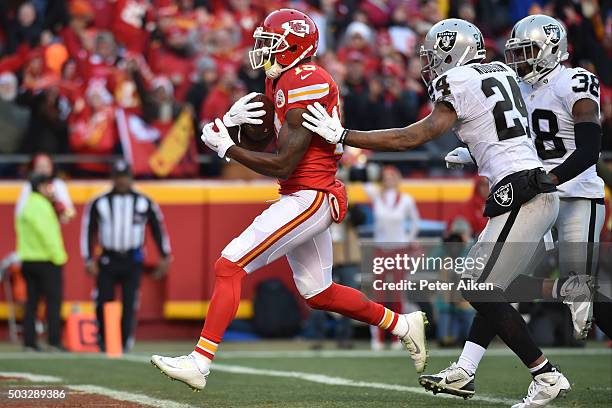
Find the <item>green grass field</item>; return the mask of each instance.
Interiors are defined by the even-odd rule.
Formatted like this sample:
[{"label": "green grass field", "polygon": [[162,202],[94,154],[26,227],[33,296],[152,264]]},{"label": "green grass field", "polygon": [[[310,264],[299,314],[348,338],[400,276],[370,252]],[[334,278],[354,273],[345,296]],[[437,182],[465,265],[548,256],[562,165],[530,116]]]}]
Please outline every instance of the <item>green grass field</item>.
[{"label": "green grass field", "polygon": [[[417,383],[417,375],[407,354],[400,352],[386,352],[372,353],[364,349],[345,352],[336,351],[332,346],[321,352],[309,351],[307,342],[270,342],[225,344],[217,359],[206,389],[200,393],[194,393],[182,383],[170,381],[148,362],[151,352],[174,355],[190,351],[192,343],[140,343],[134,352],[121,359],[108,359],[101,355],[89,355],[37,353],[22,354],[17,346],[0,345],[0,376],[17,372],[59,377],[57,385],[92,385],[149,397],[152,405],[181,408],[192,407],[309,407],[344,407],[349,408],[372,407],[484,407],[509,406],[524,397],[531,377],[514,356],[501,346],[492,349],[481,365],[476,381],[477,396],[467,401],[453,397],[442,397],[424,393]],[[565,398],[554,403],[555,407],[612,407],[612,351],[591,343],[587,349],[567,349],[547,350],[548,357],[569,377],[573,390]],[[431,350],[427,372],[439,371],[455,359],[460,350]],[[27,386],[27,382],[16,382],[12,385]],[[9,383],[5,381],[0,386],[6,389]]]}]

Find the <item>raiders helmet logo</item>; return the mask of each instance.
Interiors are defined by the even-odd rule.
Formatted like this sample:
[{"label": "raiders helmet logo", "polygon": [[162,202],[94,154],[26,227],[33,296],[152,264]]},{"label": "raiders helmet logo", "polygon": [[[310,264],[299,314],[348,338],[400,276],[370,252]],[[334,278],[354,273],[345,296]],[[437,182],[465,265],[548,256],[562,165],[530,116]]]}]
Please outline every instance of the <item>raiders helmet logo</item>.
[{"label": "raiders helmet logo", "polygon": [[437,34],[436,38],[438,39],[438,44],[441,50],[445,52],[448,52],[452,50],[455,44],[457,35],[457,31],[451,31],[447,30]]},{"label": "raiders helmet logo", "polygon": [[511,205],[513,201],[513,188],[511,183],[507,183],[496,190],[493,195],[496,203],[503,207],[507,207]]},{"label": "raiders helmet logo", "polygon": [[276,94],[275,101],[277,108],[282,108],[285,104],[285,98],[284,94],[282,90],[278,90]]},{"label": "raiders helmet logo", "polygon": [[542,27],[546,35],[551,38],[551,42],[556,45],[559,41],[561,36],[561,30],[559,26],[554,24],[550,24]]},{"label": "raiders helmet logo", "polygon": [[310,33],[310,28],[306,21],[302,20],[292,20],[286,22],[281,25],[281,27],[291,33],[300,37],[304,37],[305,35]]}]

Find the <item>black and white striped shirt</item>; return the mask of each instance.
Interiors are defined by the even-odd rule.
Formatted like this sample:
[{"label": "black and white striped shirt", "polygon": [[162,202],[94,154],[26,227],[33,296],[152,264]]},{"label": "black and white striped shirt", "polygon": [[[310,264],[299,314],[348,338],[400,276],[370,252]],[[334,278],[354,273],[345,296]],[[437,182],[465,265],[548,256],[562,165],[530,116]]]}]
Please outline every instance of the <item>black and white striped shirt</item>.
[{"label": "black and white striped shirt", "polygon": [[97,197],[86,206],[82,222],[81,239],[81,251],[83,258],[87,261],[93,258],[93,249],[96,239],[103,250],[121,252],[141,249],[144,244],[145,226],[149,224],[153,237],[161,255],[165,257],[169,255],[171,250],[167,233],[163,224],[163,216],[158,205],[146,196],[133,190],[126,194],[122,194],[112,191]]}]

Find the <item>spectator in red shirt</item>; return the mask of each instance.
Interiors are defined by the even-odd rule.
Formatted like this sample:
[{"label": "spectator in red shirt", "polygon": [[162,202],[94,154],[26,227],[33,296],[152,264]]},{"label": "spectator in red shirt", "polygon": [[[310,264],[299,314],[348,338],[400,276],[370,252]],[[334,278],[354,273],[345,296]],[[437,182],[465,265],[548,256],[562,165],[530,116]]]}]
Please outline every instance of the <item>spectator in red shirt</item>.
[{"label": "spectator in red shirt", "polygon": [[222,117],[235,101],[244,94],[244,86],[237,80],[235,71],[227,70],[220,78],[219,82],[210,92],[202,105],[200,115],[202,122],[206,123],[210,122],[216,118]]},{"label": "spectator in red shirt", "polygon": [[[103,85],[93,82],[86,91],[86,101],[79,97],[75,102],[73,111],[69,118],[69,141],[72,151],[83,154],[107,155],[112,153],[117,142],[117,136],[114,116],[113,97]],[[83,162],[76,164],[78,168],[87,175],[102,175],[108,171],[108,166],[104,164]]]},{"label": "spectator in red shirt", "polygon": [[112,30],[114,35],[118,42],[128,50],[142,55],[145,52],[148,35],[148,31],[152,31],[154,27],[152,11],[152,7],[149,0],[116,0],[113,18]]},{"label": "spectator in red shirt", "polygon": [[360,52],[363,56],[367,71],[371,71],[376,70],[378,63],[375,53],[370,44],[374,41],[372,30],[364,23],[356,21],[348,25],[345,36],[343,46],[338,49],[337,57],[341,62],[346,62],[349,54],[352,52]]}]

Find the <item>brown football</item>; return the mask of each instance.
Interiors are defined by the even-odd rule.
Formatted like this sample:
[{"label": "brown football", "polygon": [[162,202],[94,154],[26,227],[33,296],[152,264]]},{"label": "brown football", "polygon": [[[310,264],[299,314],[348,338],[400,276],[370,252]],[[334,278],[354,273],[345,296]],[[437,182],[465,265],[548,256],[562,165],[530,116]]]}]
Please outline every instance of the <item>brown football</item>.
[{"label": "brown football", "polygon": [[[266,110],[266,114],[262,117],[263,123],[259,125],[249,124],[243,124],[240,128],[240,143],[237,143],[239,146],[252,151],[262,151],[266,149],[275,136],[274,123],[274,105],[270,99],[263,94],[258,94],[249,102],[263,102],[264,106],[260,109]],[[234,142],[237,142],[237,133],[232,132],[231,135]]]}]

